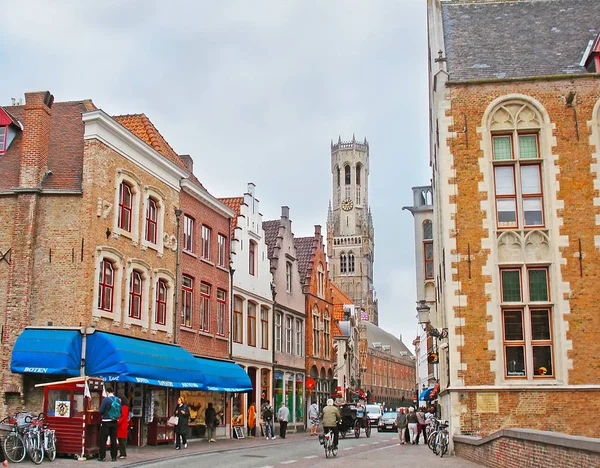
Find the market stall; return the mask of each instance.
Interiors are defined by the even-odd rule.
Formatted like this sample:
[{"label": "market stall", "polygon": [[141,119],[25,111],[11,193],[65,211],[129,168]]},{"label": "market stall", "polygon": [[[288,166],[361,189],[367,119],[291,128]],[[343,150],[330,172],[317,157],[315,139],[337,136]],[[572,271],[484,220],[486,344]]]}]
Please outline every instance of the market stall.
[{"label": "market stall", "polygon": [[103,385],[103,379],[88,377],[76,377],[62,381],[35,385],[44,388],[43,411],[46,416],[48,427],[55,431],[58,454],[74,456],[79,459],[99,452],[99,436],[101,421],[101,416],[98,410],[101,401]]}]

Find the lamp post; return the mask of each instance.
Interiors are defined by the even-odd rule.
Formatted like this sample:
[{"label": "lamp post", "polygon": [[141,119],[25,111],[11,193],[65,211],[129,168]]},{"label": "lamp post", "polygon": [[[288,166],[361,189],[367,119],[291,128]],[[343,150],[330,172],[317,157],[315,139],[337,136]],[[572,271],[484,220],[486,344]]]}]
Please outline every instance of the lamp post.
[{"label": "lamp post", "polygon": [[438,329],[431,326],[430,313],[430,308],[427,304],[425,300],[420,300],[418,305],[416,309],[417,311],[417,316],[419,324],[423,325],[423,328],[430,336],[441,339],[444,339],[448,337],[448,329],[446,328]]}]

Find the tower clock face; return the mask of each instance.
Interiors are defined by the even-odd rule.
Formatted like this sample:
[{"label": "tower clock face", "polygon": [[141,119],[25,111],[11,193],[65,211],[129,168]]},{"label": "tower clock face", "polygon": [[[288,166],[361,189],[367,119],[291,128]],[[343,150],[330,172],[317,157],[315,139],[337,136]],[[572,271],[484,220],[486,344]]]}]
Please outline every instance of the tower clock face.
[{"label": "tower clock face", "polygon": [[352,210],[353,206],[353,201],[350,199],[346,199],[341,202],[341,207],[344,211],[348,211]]}]

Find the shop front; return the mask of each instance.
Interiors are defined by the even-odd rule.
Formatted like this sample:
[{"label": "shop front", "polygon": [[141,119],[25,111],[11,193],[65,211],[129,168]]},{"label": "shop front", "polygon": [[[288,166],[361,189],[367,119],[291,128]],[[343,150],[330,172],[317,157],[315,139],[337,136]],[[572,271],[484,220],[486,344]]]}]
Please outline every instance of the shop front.
[{"label": "shop front", "polygon": [[272,369],[259,367],[252,365],[240,363],[240,368],[244,369],[249,383],[249,387],[245,389],[240,388],[232,393],[231,404],[231,419],[233,427],[239,427],[247,437],[247,431],[248,411],[251,404],[255,404],[257,435],[260,435],[261,407],[268,400],[273,406],[274,402],[271,395],[272,387]]},{"label": "shop front", "polygon": [[77,329],[68,330],[29,328],[24,330],[15,343],[11,363],[11,371],[17,373],[51,373],[64,376],[82,375],[97,377],[114,388],[116,394],[128,399],[131,415],[129,439],[132,445],[140,446],[148,444],[154,445],[173,441],[173,427],[167,424],[168,418],[174,414],[177,398],[181,395],[189,400],[194,416],[190,423],[193,436],[201,437],[204,433],[204,410],[210,400],[220,416],[221,428],[217,435],[229,435],[226,418],[227,393],[247,391],[252,388],[245,372],[233,362],[197,358],[184,349],[177,346],[122,336],[93,330]]},{"label": "shop front", "polygon": [[289,430],[294,430],[295,427],[304,427],[304,374],[291,371],[278,370],[274,374],[274,392],[275,396],[274,400],[275,408],[279,409],[283,401],[285,403],[290,412],[290,420],[288,426]]}]

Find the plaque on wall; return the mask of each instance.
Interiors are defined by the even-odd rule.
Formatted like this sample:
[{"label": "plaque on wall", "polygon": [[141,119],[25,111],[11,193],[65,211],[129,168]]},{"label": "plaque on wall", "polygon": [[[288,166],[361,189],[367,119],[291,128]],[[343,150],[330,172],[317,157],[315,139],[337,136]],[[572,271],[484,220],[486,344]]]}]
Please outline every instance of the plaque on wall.
[{"label": "plaque on wall", "polygon": [[482,413],[499,413],[498,392],[481,392],[477,394],[477,412]]}]

